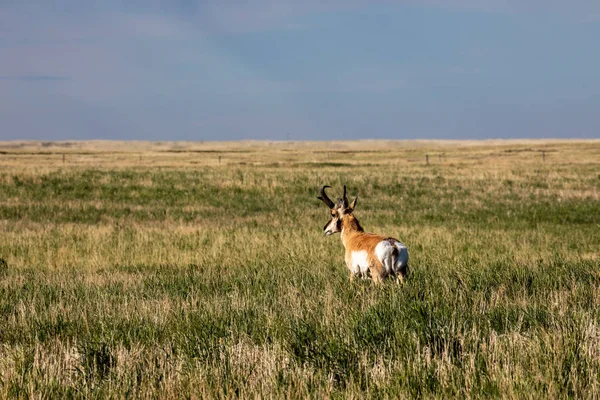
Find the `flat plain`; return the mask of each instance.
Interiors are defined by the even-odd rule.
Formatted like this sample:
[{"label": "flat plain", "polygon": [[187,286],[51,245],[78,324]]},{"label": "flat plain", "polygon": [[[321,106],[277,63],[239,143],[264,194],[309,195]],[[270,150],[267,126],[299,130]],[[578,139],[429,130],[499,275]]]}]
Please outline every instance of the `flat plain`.
[{"label": "flat plain", "polygon": [[[523,140],[519,141],[408,141],[184,143],[176,142],[0,142],[0,398],[232,398],[418,398],[481,397],[526,398],[600,398],[600,141]],[[332,197],[338,197],[345,183],[351,196],[360,195],[355,214],[366,230],[397,237],[408,246],[412,273],[403,285],[349,281],[339,237],[323,237],[322,228],[328,219],[327,209],[316,197],[321,184],[333,185]]]}]

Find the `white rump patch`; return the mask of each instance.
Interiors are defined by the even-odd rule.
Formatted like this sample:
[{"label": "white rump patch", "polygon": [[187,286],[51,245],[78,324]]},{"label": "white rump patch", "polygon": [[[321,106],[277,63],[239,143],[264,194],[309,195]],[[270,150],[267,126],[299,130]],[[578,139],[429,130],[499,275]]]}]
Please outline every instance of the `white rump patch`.
[{"label": "white rump patch", "polygon": [[393,272],[396,273],[406,266],[408,263],[408,252],[406,247],[400,241],[391,242],[387,240],[378,243],[375,249],[375,254],[384,267],[387,273]]},{"label": "white rump patch", "polygon": [[395,249],[393,245],[387,240],[378,243],[375,249],[375,254],[378,259],[384,267],[385,271],[389,274],[392,271],[394,260],[393,254]]}]

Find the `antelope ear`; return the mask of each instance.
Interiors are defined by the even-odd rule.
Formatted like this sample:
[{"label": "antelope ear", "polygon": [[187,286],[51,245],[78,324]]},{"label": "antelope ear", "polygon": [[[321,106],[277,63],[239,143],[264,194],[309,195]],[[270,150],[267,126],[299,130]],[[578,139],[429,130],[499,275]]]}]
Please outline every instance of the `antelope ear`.
[{"label": "antelope ear", "polygon": [[349,209],[353,211],[357,203],[358,197],[357,195],[354,200],[352,202],[349,207]]}]

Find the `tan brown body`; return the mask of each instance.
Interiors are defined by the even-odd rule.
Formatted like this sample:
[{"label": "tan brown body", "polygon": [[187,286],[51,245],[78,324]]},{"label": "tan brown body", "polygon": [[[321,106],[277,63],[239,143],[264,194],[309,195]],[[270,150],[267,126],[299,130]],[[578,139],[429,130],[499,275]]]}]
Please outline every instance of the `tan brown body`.
[{"label": "tan brown body", "polygon": [[332,219],[325,225],[324,230],[326,235],[341,233],[342,242],[345,248],[345,261],[350,273],[351,280],[359,276],[365,278],[370,276],[376,284],[390,275],[396,277],[398,282],[402,282],[408,267],[408,250],[401,242],[394,238],[364,232],[358,221],[352,213],[356,204],[356,198],[349,206],[346,196],[346,189],[344,185],[344,195],[337,206],[326,196],[323,186],[320,199],[330,207]]},{"label": "tan brown body", "polygon": [[[394,245],[400,242],[396,239],[363,231],[361,226],[353,215],[348,215],[342,222],[342,229],[341,236],[342,242],[345,248],[345,260],[350,273],[350,280],[353,280],[355,276],[362,275],[361,271],[357,273],[353,263],[354,259],[353,255],[362,252],[366,253],[366,266],[373,281],[377,283],[381,282],[390,274],[397,275],[393,270],[386,269],[384,263],[386,261],[379,258],[377,249],[382,247],[382,244],[388,243],[392,246],[390,256],[397,260],[400,250]],[[398,282],[402,282],[405,271],[401,271],[397,276]]]}]

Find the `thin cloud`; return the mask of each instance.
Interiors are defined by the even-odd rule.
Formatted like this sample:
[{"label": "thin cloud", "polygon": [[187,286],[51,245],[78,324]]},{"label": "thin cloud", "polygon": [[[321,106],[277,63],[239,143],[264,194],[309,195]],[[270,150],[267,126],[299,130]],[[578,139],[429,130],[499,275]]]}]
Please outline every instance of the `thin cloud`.
[{"label": "thin cloud", "polygon": [[45,75],[25,75],[23,76],[0,76],[0,80],[6,81],[27,82],[50,82],[65,81],[69,79],[69,78],[65,76]]},{"label": "thin cloud", "polygon": [[[257,0],[250,2],[239,0],[224,1],[220,0],[186,0],[175,3],[169,11],[180,15],[204,29],[233,32],[292,29],[303,25],[297,20],[309,15],[344,12],[376,6],[383,6],[393,8],[414,7],[424,7],[475,12],[496,13],[522,13],[554,16],[579,21],[600,13],[600,3],[596,0],[575,0],[568,2],[561,0],[330,0],[326,1],[310,0],[301,1],[291,0]],[[155,0],[150,0],[146,5],[153,4]]]},{"label": "thin cloud", "polygon": [[[181,0],[174,2],[165,2],[161,0],[136,0],[126,3],[115,0],[109,0],[91,5],[81,2],[57,0],[24,0],[25,5],[17,2],[0,7],[3,12],[27,9],[51,13],[56,16],[62,14],[82,16],[109,17],[117,14],[134,15],[141,19],[140,33],[146,35],[172,35],[171,26],[163,24],[163,17],[175,17],[180,21],[185,21],[205,31],[242,33],[256,31],[300,29],[304,26],[299,20],[310,15],[343,12],[377,6],[397,8],[408,7],[422,7],[490,13],[524,13],[545,15],[552,15],[577,21],[597,20],[600,10],[600,3],[596,0],[575,0],[568,2],[561,0],[375,0],[330,0],[326,1],[308,0],[301,1],[291,0],[256,0],[251,2],[240,0]],[[0,38],[6,33],[0,23]],[[94,25],[93,21],[85,21]]]},{"label": "thin cloud", "polygon": [[544,15],[560,18],[573,22],[588,22],[596,16],[600,15],[600,1],[576,0],[569,2],[562,0],[395,0],[333,0],[325,1],[307,0],[303,1],[287,0],[258,0],[251,2],[238,0],[226,1],[207,0],[209,1],[190,0],[183,2],[186,6],[174,6],[170,11],[200,29],[217,32],[240,33],[263,31],[276,31],[304,29],[303,18],[313,15],[354,11],[376,6],[400,9],[407,7],[422,7],[454,11],[490,13]]}]

